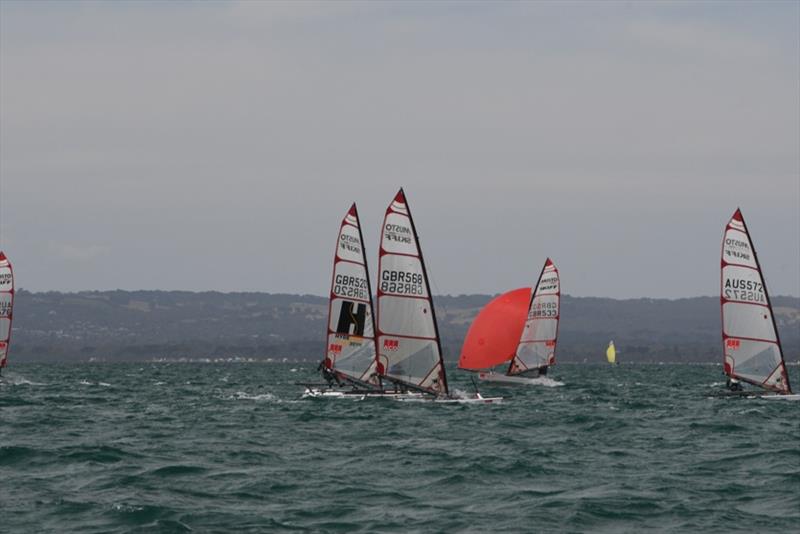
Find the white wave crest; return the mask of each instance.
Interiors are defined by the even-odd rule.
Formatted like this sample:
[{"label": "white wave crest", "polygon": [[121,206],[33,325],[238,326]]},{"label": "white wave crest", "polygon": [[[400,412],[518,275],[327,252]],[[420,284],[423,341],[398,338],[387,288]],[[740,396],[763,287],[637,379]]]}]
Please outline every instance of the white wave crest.
[{"label": "white wave crest", "polygon": [[565,383],[545,376],[541,376],[531,380],[530,385],[537,385],[545,387],[560,387],[565,385]]},{"label": "white wave crest", "polygon": [[0,383],[2,383],[15,386],[20,385],[25,385],[40,386],[47,385],[44,383],[39,383],[31,381],[27,379],[22,376],[15,373],[9,373],[0,377]]},{"label": "white wave crest", "polygon": [[232,395],[229,395],[225,397],[228,400],[242,400],[265,401],[278,401],[277,397],[273,393],[253,394],[241,391],[238,391]]}]

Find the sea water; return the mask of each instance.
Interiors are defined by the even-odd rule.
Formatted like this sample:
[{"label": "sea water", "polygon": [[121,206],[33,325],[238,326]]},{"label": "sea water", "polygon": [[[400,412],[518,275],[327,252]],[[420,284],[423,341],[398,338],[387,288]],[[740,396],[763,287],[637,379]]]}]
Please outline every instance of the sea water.
[{"label": "sea water", "polygon": [[[464,405],[398,402],[385,399],[302,399],[297,380],[315,379],[314,364],[184,363],[34,365],[15,362],[0,381],[0,531],[5,532],[499,532],[644,532],[800,531],[800,402],[714,397],[725,381],[719,365],[558,365],[541,384],[524,387],[483,386],[482,393],[508,395],[501,405]],[[464,393],[473,390],[467,373],[448,368],[451,387]],[[798,367],[791,368],[793,383],[800,389]]]}]

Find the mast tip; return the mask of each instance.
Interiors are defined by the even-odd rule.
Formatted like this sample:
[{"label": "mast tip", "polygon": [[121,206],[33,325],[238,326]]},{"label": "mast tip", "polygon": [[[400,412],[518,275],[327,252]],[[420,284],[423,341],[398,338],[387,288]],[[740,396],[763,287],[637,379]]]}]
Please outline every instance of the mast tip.
[{"label": "mast tip", "polygon": [[403,188],[401,187],[396,195],[394,200],[398,202],[405,203],[405,197]]}]

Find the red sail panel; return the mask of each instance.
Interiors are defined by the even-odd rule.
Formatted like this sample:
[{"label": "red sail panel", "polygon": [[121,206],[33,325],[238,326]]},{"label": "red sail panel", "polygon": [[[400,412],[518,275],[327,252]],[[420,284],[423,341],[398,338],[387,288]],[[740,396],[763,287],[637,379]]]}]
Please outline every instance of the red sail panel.
[{"label": "red sail panel", "polygon": [[489,302],[479,313],[471,325],[464,342],[459,362],[459,368],[471,370],[487,369],[508,361],[514,357],[525,325],[531,296],[531,288],[520,288],[501,295]]},{"label": "red sail panel", "polygon": [[738,208],[728,223],[723,238],[721,257],[721,296],[722,334],[725,374],[764,388],[783,393],[791,392],[777,328],[762,271],[752,241],[741,212]]},{"label": "red sail panel", "polygon": [[0,250],[0,368],[6,367],[10,341],[14,295],[14,283],[13,270],[11,265],[4,253]]}]

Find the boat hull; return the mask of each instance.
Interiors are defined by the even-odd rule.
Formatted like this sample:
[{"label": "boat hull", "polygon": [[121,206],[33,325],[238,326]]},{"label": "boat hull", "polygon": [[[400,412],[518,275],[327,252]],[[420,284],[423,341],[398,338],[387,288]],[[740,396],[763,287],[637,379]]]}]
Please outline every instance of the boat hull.
[{"label": "boat hull", "polygon": [[478,374],[479,380],[498,384],[511,385],[532,385],[540,383],[542,377],[535,377],[513,376],[491,373],[484,373],[482,372]]},{"label": "boat hull", "polygon": [[301,397],[302,398],[342,399],[357,400],[363,400],[369,398],[402,398],[415,399],[423,397],[423,393],[411,392],[398,392],[388,391],[384,392],[380,391],[369,392],[333,389],[329,388],[316,388],[310,387],[305,389]]},{"label": "boat hull", "polygon": [[445,397],[441,398],[423,397],[414,398],[406,397],[398,397],[393,400],[405,402],[427,402],[445,404],[495,404],[503,402],[503,397],[484,397],[479,393],[472,397],[459,398],[455,397]]},{"label": "boat hull", "polygon": [[762,395],[758,398],[764,399],[773,400],[800,401],[800,394],[772,394],[768,395]]},{"label": "boat hull", "polygon": [[714,395],[719,398],[733,398],[756,399],[774,400],[795,401],[800,401],[800,394],[764,393],[750,390],[734,391],[723,390]]}]

